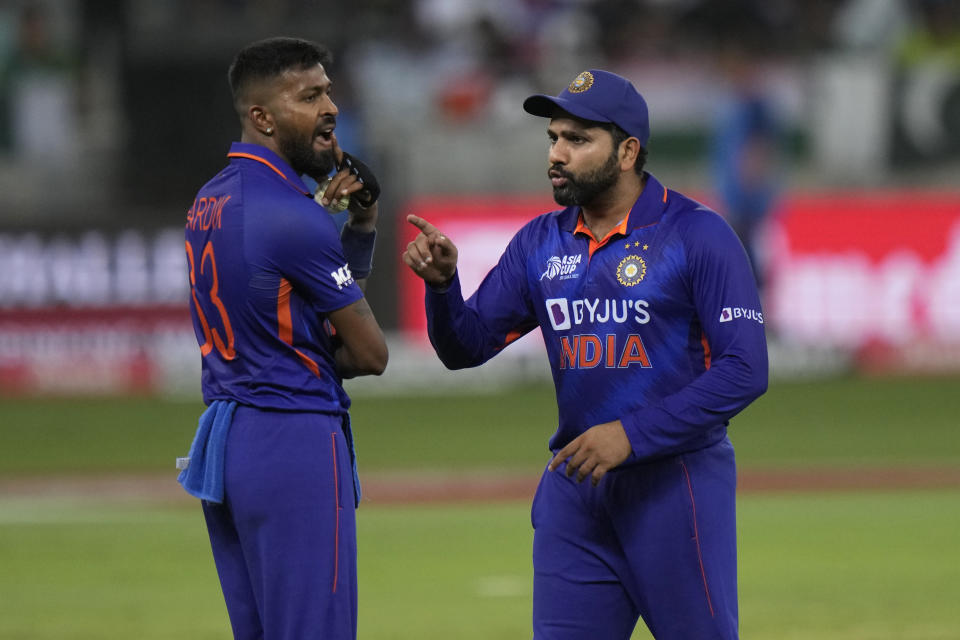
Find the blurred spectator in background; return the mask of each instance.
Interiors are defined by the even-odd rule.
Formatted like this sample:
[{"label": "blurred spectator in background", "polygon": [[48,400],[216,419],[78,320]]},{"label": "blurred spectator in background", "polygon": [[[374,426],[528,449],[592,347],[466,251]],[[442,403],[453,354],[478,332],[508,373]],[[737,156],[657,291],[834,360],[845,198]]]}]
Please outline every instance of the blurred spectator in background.
[{"label": "blurred spectator in background", "polygon": [[711,160],[717,206],[737,233],[746,248],[762,297],[764,281],[764,258],[762,240],[763,225],[774,207],[781,187],[783,156],[783,133],[773,101],[761,82],[756,59],[759,53],[748,49],[743,42],[730,38],[721,43],[718,60],[726,83],[726,96],[718,111],[711,147]]},{"label": "blurred spectator in background", "polygon": [[919,0],[914,3],[918,20],[905,37],[900,48],[901,59],[906,63],[919,63],[934,59],[960,72],[960,3],[956,0]]},{"label": "blurred spectator in background", "polygon": [[839,8],[830,23],[831,43],[844,51],[869,52],[882,55],[889,51],[895,42],[900,38],[909,21],[909,12],[905,0],[887,0],[881,3],[874,0],[846,0]]},{"label": "blurred spectator in background", "polygon": [[[535,66],[538,52],[533,30],[539,26],[530,7],[516,0],[492,0],[482,3],[469,0],[420,0],[415,4],[414,17],[422,30],[432,35],[435,84],[431,90],[436,112],[446,120],[460,123],[485,119],[501,91],[517,80],[527,78]],[[525,84],[520,91],[530,88]]]},{"label": "blurred spectator in background", "polygon": [[7,59],[0,63],[0,118],[4,118],[0,130],[0,146],[16,155],[18,159],[31,163],[60,167],[75,162],[78,145],[77,132],[77,92],[75,70],[68,51],[63,51],[52,35],[47,10],[42,4],[30,2],[22,6],[19,18],[17,42]]},{"label": "blurred spectator in background", "polygon": [[902,85],[902,95],[900,109],[901,125],[905,146],[898,148],[901,154],[917,154],[920,158],[933,160],[960,153],[960,0],[917,0],[911,4],[914,20],[901,39],[896,51]]}]

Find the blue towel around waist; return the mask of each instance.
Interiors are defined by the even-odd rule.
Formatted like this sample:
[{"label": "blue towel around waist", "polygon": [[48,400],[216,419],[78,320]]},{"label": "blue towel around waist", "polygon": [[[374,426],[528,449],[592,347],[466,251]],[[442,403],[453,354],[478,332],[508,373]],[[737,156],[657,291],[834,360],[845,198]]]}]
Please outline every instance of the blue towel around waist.
[{"label": "blue towel around waist", "polygon": [[[212,402],[199,418],[197,431],[189,452],[187,467],[178,475],[178,481],[189,494],[206,501],[216,503],[222,503],[224,499],[225,452],[228,433],[237,404],[235,401],[217,400]],[[362,494],[358,471],[356,451],[349,414],[344,414],[341,424],[350,456],[352,469],[355,506],[359,506]]]},{"label": "blue towel around waist", "polygon": [[197,431],[190,449],[187,468],[181,471],[177,480],[189,494],[206,501],[222,504],[224,497],[224,480],[225,452],[227,437],[237,404],[235,401],[217,400],[212,402],[199,418]]}]

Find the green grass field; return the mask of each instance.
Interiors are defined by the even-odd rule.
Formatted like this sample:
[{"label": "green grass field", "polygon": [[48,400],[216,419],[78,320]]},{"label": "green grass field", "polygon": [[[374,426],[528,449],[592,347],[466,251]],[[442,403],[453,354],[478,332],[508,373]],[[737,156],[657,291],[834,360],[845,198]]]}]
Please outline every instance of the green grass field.
[{"label": "green grass field", "polygon": [[[741,637],[759,640],[931,640],[960,638],[960,544],[960,488],[904,491],[744,494],[739,503]],[[190,501],[166,505],[133,499],[107,501],[100,497],[27,499],[12,492],[0,493],[0,637],[20,640],[189,638],[226,640],[230,633],[199,509]],[[360,638],[364,640],[530,638],[531,587],[529,505],[522,501],[489,504],[363,505],[358,513],[360,556]],[[960,378],[854,380],[779,383],[733,423],[731,430],[741,467],[835,468],[899,466],[960,467]],[[534,386],[486,396],[435,398],[358,397],[353,411],[363,471],[505,469],[536,472],[546,459],[545,442],[557,417],[551,390]],[[0,482],[28,476],[173,471],[172,460],[188,449],[200,407],[198,402],[106,399],[0,399]],[[634,638],[650,638],[643,629]]]},{"label": "green grass field", "polygon": [[[862,494],[746,496],[740,502],[741,636],[758,640],[914,640],[955,639],[960,629],[960,547],[956,544],[960,521],[960,491]],[[227,640],[230,633],[202,522],[195,508],[86,503],[26,502],[3,498],[0,504],[0,637],[21,640],[110,640],[187,638]],[[360,637],[366,640],[512,639],[530,637],[530,533],[527,504],[507,503],[493,505],[364,507],[359,511]],[[634,638],[649,638],[643,630]]]},{"label": "green grass field", "polygon": [[[768,392],[732,422],[730,432],[741,466],[960,465],[960,432],[956,418],[960,413],[960,377],[862,379],[850,378],[773,384]],[[425,469],[455,470],[496,468],[539,470],[548,458],[546,442],[556,425],[556,408],[552,387],[531,386],[493,394],[440,397],[361,397],[355,400],[352,411],[362,470]],[[28,474],[171,470],[174,458],[187,453],[202,406],[198,401],[173,401],[148,398],[0,399],[0,476]]]}]

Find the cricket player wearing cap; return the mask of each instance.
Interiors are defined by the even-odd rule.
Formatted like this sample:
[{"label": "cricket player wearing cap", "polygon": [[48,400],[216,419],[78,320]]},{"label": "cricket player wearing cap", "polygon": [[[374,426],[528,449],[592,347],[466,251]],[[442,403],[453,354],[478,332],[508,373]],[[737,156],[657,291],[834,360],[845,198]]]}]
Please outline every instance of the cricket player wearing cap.
[{"label": "cricket player wearing cap", "polygon": [[768,364],[762,312],[750,263],[736,234],[716,212],[665,186],[644,169],[649,133],[647,104],[628,79],[595,68],[581,73],[558,96],[531,95],[522,106],[531,114],[548,118],[548,173],[556,202],[565,207],[533,218],[510,241],[504,253],[473,295],[464,302],[457,273],[457,247],[443,232],[416,215],[407,219],[421,231],[404,252],[403,261],[425,281],[429,339],[447,368],[477,367],[530,330],[541,328],[555,383],[559,423],[548,443],[553,455],[543,474],[532,505],[534,581],[533,626],[535,640],[628,639],[641,616],[657,640],[730,639],[738,637],[735,512],[736,473],[733,448],[726,434],[729,420],[767,390]]}]

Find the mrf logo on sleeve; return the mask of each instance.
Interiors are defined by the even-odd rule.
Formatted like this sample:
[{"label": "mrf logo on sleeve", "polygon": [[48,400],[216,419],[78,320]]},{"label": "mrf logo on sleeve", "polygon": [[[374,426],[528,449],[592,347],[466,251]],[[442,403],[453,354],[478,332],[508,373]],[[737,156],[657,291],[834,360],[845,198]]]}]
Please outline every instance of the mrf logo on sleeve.
[{"label": "mrf logo on sleeve", "polygon": [[345,264],[337,270],[330,272],[330,274],[340,291],[341,290],[355,281],[348,266]]}]

